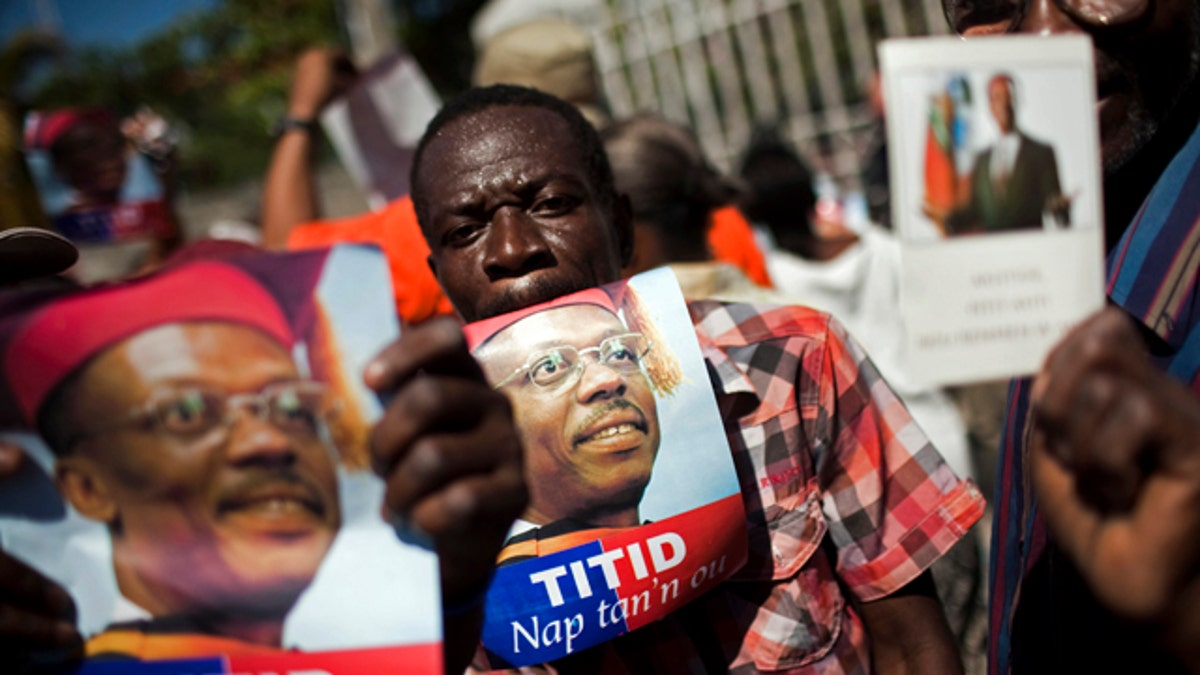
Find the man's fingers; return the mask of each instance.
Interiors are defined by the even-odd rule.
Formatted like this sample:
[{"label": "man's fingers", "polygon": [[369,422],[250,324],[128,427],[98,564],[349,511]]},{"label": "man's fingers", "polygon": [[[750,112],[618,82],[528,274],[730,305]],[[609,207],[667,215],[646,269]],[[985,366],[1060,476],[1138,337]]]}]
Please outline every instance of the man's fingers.
[{"label": "man's fingers", "polygon": [[27,655],[34,651],[50,649],[73,649],[81,646],[82,640],[75,626],[75,606],[69,595],[61,588],[20,561],[4,552],[0,552],[0,654]]},{"label": "man's fingers", "polygon": [[421,500],[410,511],[410,522],[433,537],[441,563],[443,598],[453,604],[476,592],[491,575],[506,536],[514,520],[525,508],[528,497],[521,467],[515,463],[508,463],[488,474],[478,474],[461,479]]},{"label": "man's fingers", "polygon": [[484,424],[469,434],[433,434],[420,438],[387,476],[387,505],[393,512],[406,513],[421,499],[466,476],[490,473],[504,463],[520,463],[520,446],[514,435],[506,432],[506,426],[498,422]]},{"label": "man's fingers", "polygon": [[499,415],[511,420],[509,403],[502,395],[478,383],[450,377],[421,376],[409,382],[391,398],[383,416],[371,431],[370,442],[373,469],[384,477],[412,450],[412,446],[421,436],[440,431],[460,431],[474,428],[488,415]]},{"label": "man's fingers", "polygon": [[18,607],[25,611],[49,618],[73,622],[76,617],[74,602],[66,591],[24,563],[6,553],[0,551],[0,604]]},{"label": "man's fingers", "polygon": [[1093,421],[1090,429],[1080,429],[1078,439],[1072,442],[1078,450],[1072,453],[1078,479],[1080,495],[1085,502],[1102,513],[1121,513],[1129,511],[1133,506],[1144,478],[1145,468],[1159,444],[1162,431],[1162,419],[1150,393],[1132,385],[1123,391],[1116,389],[1119,380],[1110,377],[1109,384],[1114,387],[1109,404],[1103,408],[1103,413]]},{"label": "man's fingers", "polygon": [[[411,522],[439,541],[439,548],[450,540],[464,547],[475,547],[480,542],[472,542],[462,536],[490,529],[497,542],[502,541],[511,523],[523,511],[528,499],[521,468],[514,465],[504,465],[489,474],[479,474],[463,478],[440,491],[431,494],[411,508]],[[498,548],[486,557],[494,561]]]},{"label": "man's fingers", "polygon": [[430,320],[418,326],[407,328],[401,338],[387,347],[369,363],[364,373],[364,380],[369,387],[381,394],[392,392],[420,374],[447,375],[481,382],[485,381],[481,368],[466,348],[466,343],[461,328],[454,319],[446,317]]},{"label": "man's fingers", "polygon": [[1056,535],[1056,542],[1074,559],[1078,560],[1090,554],[1089,546],[1095,542],[1095,536],[1101,522],[1097,514],[1086,507],[1078,497],[1075,477],[1067,467],[1047,451],[1045,432],[1035,431],[1030,440],[1031,476],[1041,508],[1042,515]]},{"label": "man's fingers", "polygon": [[10,605],[0,604],[0,654],[28,654],[36,650],[82,648],[82,638],[72,621],[54,619]]},{"label": "man's fingers", "polygon": [[1118,310],[1108,309],[1094,315],[1071,331],[1052,351],[1033,383],[1031,396],[1034,425],[1048,433],[1048,446],[1061,460],[1075,463],[1074,453],[1088,454],[1094,448],[1095,429],[1118,399],[1131,387],[1144,383],[1153,367],[1146,358],[1140,339],[1127,316]]}]

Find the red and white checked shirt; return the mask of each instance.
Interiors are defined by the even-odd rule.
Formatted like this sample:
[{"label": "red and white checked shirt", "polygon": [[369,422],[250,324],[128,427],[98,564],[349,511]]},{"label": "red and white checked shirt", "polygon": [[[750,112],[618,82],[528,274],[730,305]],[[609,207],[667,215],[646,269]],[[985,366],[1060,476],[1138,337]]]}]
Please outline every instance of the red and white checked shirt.
[{"label": "red and white checked shirt", "polygon": [[749,563],[729,581],[665,619],[552,664],[561,673],[644,673],[783,672],[795,675],[869,673],[869,650],[862,621],[842,592],[844,587],[861,602],[882,598],[912,581],[953,545],[983,514],[983,499],[973,484],[956,478],[859,347],[829,315],[805,308],[699,301],[688,304],[723,416],[745,502],[749,534]]}]

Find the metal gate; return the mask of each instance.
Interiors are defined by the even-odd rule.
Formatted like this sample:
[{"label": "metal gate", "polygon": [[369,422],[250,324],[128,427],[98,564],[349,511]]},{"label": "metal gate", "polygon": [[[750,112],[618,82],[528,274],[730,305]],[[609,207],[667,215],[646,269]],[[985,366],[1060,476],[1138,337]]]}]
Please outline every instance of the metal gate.
[{"label": "metal gate", "polygon": [[693,125],[715,165],[728,171],[743,151],[756,124],[775,124],[817,168],[836,176],[846,187],[856,184],[859,162],[876,121],[865,102],[864,89],[875,69],[875,42],[885,37],[947,33],[939,0],[605,0],[599,23],[593,27],[596,57],[606,95],[617,118],[640,111],[655,111],[672,120]]}]

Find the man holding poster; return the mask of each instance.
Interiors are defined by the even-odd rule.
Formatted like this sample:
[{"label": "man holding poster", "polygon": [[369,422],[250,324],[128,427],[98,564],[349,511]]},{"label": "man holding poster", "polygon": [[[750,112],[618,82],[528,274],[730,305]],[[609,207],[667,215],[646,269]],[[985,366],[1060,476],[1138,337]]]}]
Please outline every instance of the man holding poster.
[{"label": "man holding poster", "polygon": [[[1184,623],[1155,616],[1155,599],[1196,607],[1171,570],[1179,565],[1193,571],[1195,531],[1187,532],[1192,506],[1162,508],[1160,485],[1191,481],[1170,450],[1184,437],[1190,467],[1195,465],[1194,434],[1190,431],[1200,389],[1200,313],[1194,311],[1200,278],[1192,261],[1200,227],[1200,25],[1200,3],[1184,1],[1030,2],[943,0],[950,28],[964,36],[1017,33],[1046,37],[1047,45],[1073,34],[1087,36],[1095,58],[1096,94],[1085,102],[1098,122],[1103,183],[1107,305],[1060,340],[1034,380],[1016,380],[1011,387],[998,475],[990,604],[989,672],[998,674],[1056,672],[1181,672],[1184,664],[1161,648]],[[1134,533],[1112,545],[1111,523]],[[1165,547],[1161,538],[1181,529],[1187,536]],[[1113,575],[1120,592],[1095,574],[1099,569]],[[1120,595],[1142,605],[1136,611],[1115,599]],[[1188,637],[1185,651],[1194,656],[1195,637]]]},{"label": "man holding poster", "polygon": [[[795,673],[908,672],[953,673],[962,671],[926,570],[982,515],[982,499],[972,485],[956,478],[857,346],[833,319],[806,308],[694,302],[686,308],[705,368],[700,380],[714,396],[737,475],[736,500],[744,507],[748,561],[734,576],[666,616],[630,631],[619,627],[606,643],[572,652],[569,642],[584,625],[605,627],[612,617],[598,612],[547,616],[546,621],[494,626],[490,600],[484,639],[490,651],[562,647],[553,665],[560,672],[672,672],[779,671]],[[431,250],[429,261],[443,289],[465,321],[480,321],[616,280],[633,247],[628,201],[614,191],[612,172],[596,132],[571,105],[535,90],[500,85],[471,91],[448,103],[430,124],[416,153],[412,183],[415,209]],[[664,596],[663,579],[634,564],[648,539],[542,571],[532,580],[564,607],[577,598],[617,586],[597,584],[588,568],[627,564],[648,583],[652,604]],[[682,582],[704,579],[700,567]]]}]

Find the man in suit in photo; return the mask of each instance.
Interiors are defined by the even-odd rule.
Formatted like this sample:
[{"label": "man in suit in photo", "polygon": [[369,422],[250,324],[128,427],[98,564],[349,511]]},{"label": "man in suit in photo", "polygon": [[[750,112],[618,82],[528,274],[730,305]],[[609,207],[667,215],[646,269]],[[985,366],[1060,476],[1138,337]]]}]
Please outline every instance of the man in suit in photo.
[{"label": "man in suit in photo", "polygon": [[1055,152],[1051,146],[1030,137],[1018,128],[1015,112],[1015,86],[1012,77],[1006,74],[996,74],[988,83],[988,104],[999,132],[999,138],[976,156],[970,182],[971,194],[966,203],[948,215],[944,224],[946,235],[1042,228],[1045,214],[1051,215],[1060,227],[1069,224],[1069,200],[1062,195]]}]

